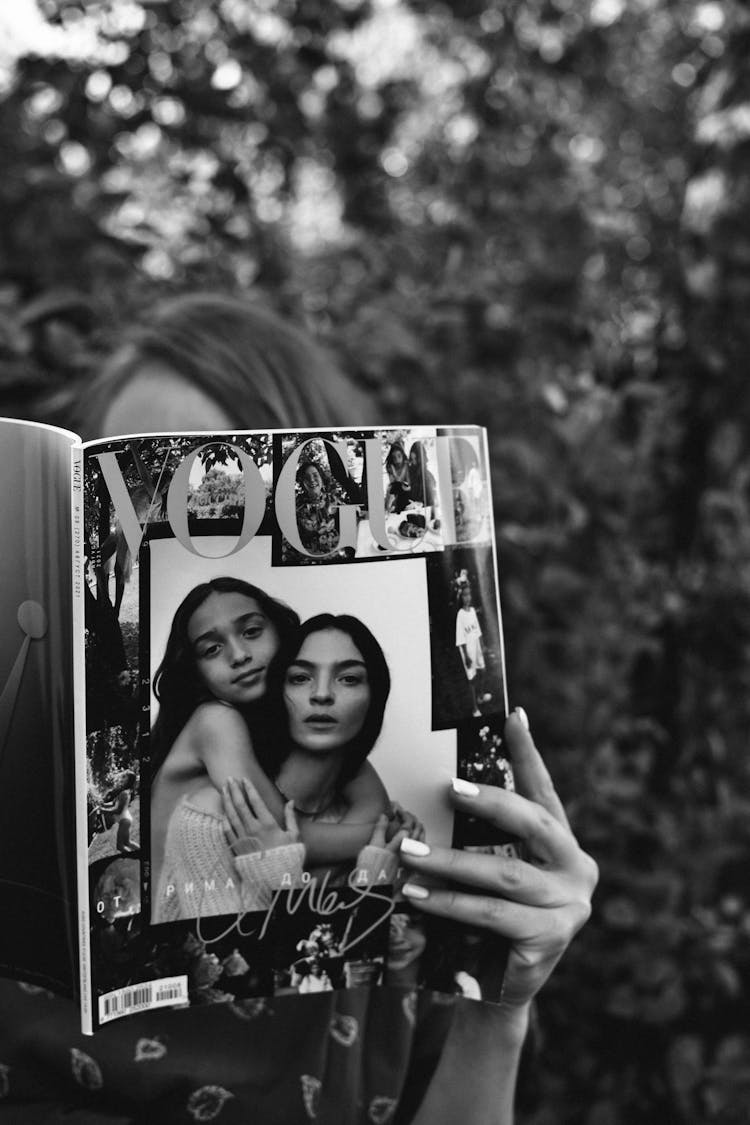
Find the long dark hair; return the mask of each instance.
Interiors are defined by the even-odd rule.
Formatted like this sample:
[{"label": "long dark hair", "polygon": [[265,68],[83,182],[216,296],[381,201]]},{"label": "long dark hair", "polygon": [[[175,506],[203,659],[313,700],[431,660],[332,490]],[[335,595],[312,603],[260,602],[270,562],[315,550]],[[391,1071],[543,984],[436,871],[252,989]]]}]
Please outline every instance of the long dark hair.
[{"label": "long dark hair", "polygon": [[283,697],[286,674],[298,655],[306,639],[315,633],[327,630],[336,630],[347,635],[362,655],[367,672],[370,691],[370,703],[361,729],[344,750],[342,767],[336,784],[339,791],[355,776],[370,753],[380,733],[391,681],[387,662],[381,646],[367,626],[356,617],[323,613],[312,617],[302,624],[294,634],[282,643],[268,670],[265,703],[274,718],[276,737],[264,740],[257,747],[259,762],[269,777],[275,778],[293,747],[289,733],[288,717]]},{"label": "long dark hair", "polygon": [[[239,578],[226,576],[212,579],[193,588],[182,601],[175,613],[163,658],[154,677],[154,693],[160,704],[158,716],[151,733],[151,768],[153,777],[162,765],[175,740],[198,705],[211,697],[198,672],[195,658],[188,634],[189,624],[194,613],[212,593],[221,594],[238,593],[253,599],[275,627],[282,647],[289,642],[299,626],[299,616],[295,611],[257,587]],[[247,721],[257,707],[258,720],[262,721],[261,708],[253,705],[241,711]]]},{"label": "long dark hair", "polygon": [[394,440],[390,446],[385,461],[386,470],[390,469],[393,464],[393,456],[395,452],[400,452],[402,456],[404,465],[408,466],[408,457],[403,442],[399,440]]},{"label": "long dark hair", "polygon": [[294,427],[351,425],[375,409],[366,392],[344,376],[331,358],[304,332],[259,304],[231,294],[196,292],[161,301],[124,334],[124,338],[88,388],[76,413],[78,427],[91,436],[99,434],[110,403],[132,378],[151,366],[165,367],[205,392],[227,415],[232,426]]},{"label": "long dark hair", "polygon": [[[411,492],[411,498],[427,505],[433,505],[436,501],[435,491],[436,487],[434,478],[427,466],[427,457],[425,445],[421,440],[415,440],[410,447],[408,464],[409,477]],[[416,456],[412,462],[412,454]]]}]

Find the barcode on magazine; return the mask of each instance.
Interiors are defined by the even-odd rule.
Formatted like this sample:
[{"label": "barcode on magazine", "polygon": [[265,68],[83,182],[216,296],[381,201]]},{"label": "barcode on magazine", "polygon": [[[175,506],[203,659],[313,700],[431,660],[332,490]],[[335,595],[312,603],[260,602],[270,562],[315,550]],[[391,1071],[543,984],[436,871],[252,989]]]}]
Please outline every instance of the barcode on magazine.
[{"label": "barcode on magazine", "polygon": [[145,982],[121,988],[99,997],[99,1019],[100,1025],[136,1011],[155,1009],[159,1007],[188,1002],[187,978],[185,975]]}]

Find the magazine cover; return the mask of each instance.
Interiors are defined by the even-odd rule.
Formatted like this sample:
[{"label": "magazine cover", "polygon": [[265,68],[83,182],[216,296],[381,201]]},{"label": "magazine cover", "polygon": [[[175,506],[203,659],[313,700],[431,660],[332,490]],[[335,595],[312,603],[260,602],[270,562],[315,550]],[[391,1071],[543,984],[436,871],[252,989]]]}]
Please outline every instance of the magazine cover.
[{"label": "magazine cover", "polygon": [[512,787],[501,735],[507,703],[486,446],[482,429],[391,428],[391,430],[155,436],[117,440],[85,447],[83,475],[86,717],[87,869],[82,915],[88,935],[81,987],[91,995],[90,1028],[138,1009],[178,1003],[228,1003],[247,1014],[277,995],[381,984],[498,999],[504,954],[495,939],[420,913],[399,895],[398,845],[404,836],[486,850],[513,848],[512,842],[453,812],[446,795],[453,775]]}]

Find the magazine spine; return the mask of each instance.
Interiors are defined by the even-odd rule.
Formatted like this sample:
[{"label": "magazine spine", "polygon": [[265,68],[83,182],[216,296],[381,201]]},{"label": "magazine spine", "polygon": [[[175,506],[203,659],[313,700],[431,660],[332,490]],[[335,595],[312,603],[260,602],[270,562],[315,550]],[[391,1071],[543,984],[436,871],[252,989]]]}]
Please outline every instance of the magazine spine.
[{"label": "magazine spine", "polygon": [[88,878],[86,719],[85,710],[85,608],[84,585],[85,581],[84,526],[83,447],[79,443],[71,448],[72,547],[73,659],[75,787],[78,922],[79,930],[79,969],[81,1026],[83,1034],[93,1034],[91,978],[90,923]]}]

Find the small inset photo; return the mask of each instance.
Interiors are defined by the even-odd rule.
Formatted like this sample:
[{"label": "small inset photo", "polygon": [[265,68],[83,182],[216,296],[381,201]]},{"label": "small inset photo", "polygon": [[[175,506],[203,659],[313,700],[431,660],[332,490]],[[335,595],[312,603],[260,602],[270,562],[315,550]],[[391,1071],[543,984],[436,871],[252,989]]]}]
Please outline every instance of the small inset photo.
[{"label": "small inset photo", "polygon": [[427,560],[428,586],[431,629],[433,729],[448,729],[470,718],[479,719],[486,715],[505,714],[504,665],[498,604],[495,593],[493,550],[489,547],[471,549],[453,548]]},{"label": "small inset photo", "polygon": [[407,1008],[413,1001],[414,993],[406,990],[422,988],[446,995],[497,1002],[500,997],[508,950],[508,943],[494,934],[490,935],[452,920],[428,914],[407,901],[398,900],[391,916],[385,978],[385,984],[404,990],[404,1002]]},{"label": "small inset photo", "polygon": [[[503,736],[504,717],[493,717],[483,721],[475,720],[462,724],[457,730],[457,768],[459,777],[477,784],[493,786],[511,791],[515,790],[511,761],[506,757]],[[454,821],[453,846],[500,855],[516,855],[514,839],[486,822],[464,814],[456,814]]]},{"label": "small inset photo", "polygon": [[357,539],[357,558],[380,557],[385,554],[419,554],[442,550],[444,542],[438,481],[437,453],[434,428],[413,427],[405,429],[375,431],[370,438],[378,444],[378,456],[369,462],[368,486],[363,497],[365,505]]},{"label": "small inset photo", "polygon": [[313,889],[308,902],[302,902],[305,892],[296,891],[280,896],[266,922],[265,931],[273,960],[273,995],[305,994],[381,984],[384,968],[391,901],[390,888],[366,892],[337,890],[335,908],[326,913],[319,889]]},{"label": "small inset photo", "polygon": [[340,562],[354,558],[361,515],[363,462],[359,442],[332,432],[324,437],[311,434],[276,436],[280,446],[280,470],[276,480],[276,513],[279,526],[278,540],[274,547],[276,564],[293,566]]},{"label": "small inset photo", "polygon": [[492,536],[492,512],[488,465],[483,440],[474,428],[464,432],[454,429],[444,431],[438,430],[438,437],[446,435],[448,443],[448,460],[450,468],[454,532],[453,539],[457,544],[480,543],[490,543]]}]

